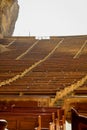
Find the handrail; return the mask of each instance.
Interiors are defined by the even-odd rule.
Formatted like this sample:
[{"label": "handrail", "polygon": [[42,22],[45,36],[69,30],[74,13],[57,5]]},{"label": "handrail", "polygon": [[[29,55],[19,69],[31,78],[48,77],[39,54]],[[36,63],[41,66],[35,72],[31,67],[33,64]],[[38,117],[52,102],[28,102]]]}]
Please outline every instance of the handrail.
[{"label": "handrail", "polygon": [[87,75],[85,75],[82,79],[71,85],[65,88],[64,89],[64,90],[59,91],[61,92],[57,92],[55,98],[50,102],[49,106],[53,106],[56,101],[62,98],[68,94],[81,86],[85,83],[87,79]]},{"label": "handrail", "polygon": [[80,54],[84,48],[87,43],[87,40],[86,40],[79,50],[73,58],[74,59],[76,59]]},{"label": "handrail", "polygon": [[4,46],[8,47],[13,44],[16,40],[17,39],[14,40],[7,45]]},{"label": "handrail", "polygon": [[31,50],[39,41],[40,40],[37,41],[30,47],[23,53],[14,60],[19,60],[20,59],[24,56],[30,51],[31,51]]}]

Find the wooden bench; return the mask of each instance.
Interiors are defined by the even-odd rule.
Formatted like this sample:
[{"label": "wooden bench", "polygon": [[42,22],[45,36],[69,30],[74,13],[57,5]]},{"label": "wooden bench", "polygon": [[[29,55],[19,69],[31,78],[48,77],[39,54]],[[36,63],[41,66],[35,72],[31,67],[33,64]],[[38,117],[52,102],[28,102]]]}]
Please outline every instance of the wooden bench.
[{"label": "wooden bench", "polygon": [[[0,118],[3,119],[7,120],[8,122],[8,129],[11,130],[18,130],[16,129],[24,130],[22,129],[27,130],[34,130],[34,128],[39,127],[39,128],[41,127],[49,129],[47,128],[51,126],[52,126],[54,123],[55,128],[57,126],[58,128],[58,125],[56,121],[57,120],[61,122],[62,121],[61,118],[62,120],[62,115],[64,115],[64,111],[61,111],[61,107],[37,107],[37,102],[31,101],[26,100],[26,102],[24,99],[19,101],[15,99],[13,102],[12,100],[4,101],[5,100],[0,101]],[[51,125],[50,124],[51,122]]]},{"label": "wooden bench", "polygon": [[[6,111],[0,112],[0,117],[8,121],[8,129],[11,130],[18,130],[16,129],[24,130],[22,129],[27,130],[35,130],[33,129],[39,126],[39,128],[42,127],[40,128],[46,129],[48,130],[50,126],[50,122],[53,123],[55,123],[55,119],[58,117],[55,118],[57,111],[56,113],[57,109],[58,108],[51,108],[51,111],[50,108],[45,108],[47,107],[41,109],[43,110],[40,110],[40,108],[37,107],[37,110],[34,111],[34,107],[32,112],[32,110],[28,110],[27,108],[27,112],[25,107],[25,109],[20,111],[21,110],[17,111],[14,110],[10,112],[8,111],[7,113]],[[47,109],[48,109],[46,112],[44,111]]]},{"label": "wooden bench", "polygon": [[55,113],[43,113],[45,114],[40,114],[38,117],[38,126],[34,128],[36,129],[34,130],[49,130],[50,126],[50,123],[56,123],[54,122],[55,120]]},{"label": "wooden bench", "polygon": [[56,113],[53,111],[52,113],[44,115],[39,115],[38,118],[38,122],[39,126],[34,129],[36,130],[49,130],[47,129],[52,130],[59,130],[60,129],[65,130],[65,118],[64,109],[57,109],[57,113]]}]

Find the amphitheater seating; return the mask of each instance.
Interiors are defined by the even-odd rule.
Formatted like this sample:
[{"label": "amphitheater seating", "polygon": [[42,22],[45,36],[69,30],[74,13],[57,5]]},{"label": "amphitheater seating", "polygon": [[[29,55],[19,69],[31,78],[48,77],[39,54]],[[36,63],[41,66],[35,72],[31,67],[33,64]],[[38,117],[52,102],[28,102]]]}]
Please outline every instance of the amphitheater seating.
[{"label": "amphitheater seating", "polygon": [[[3,93],[3,95],[5,91],[11,94],[12,93],[16,93],[16,92],[20,94],[20,93],[22,89],[23,94],[26,95],[31,95],[29,94],[38,95],[48,95],[53,97],[57,94],[55,93],[74,83],[81,79],[83,77],[84,77],[87,71],[87,65],[86,67],[87,61],[84,57],[74,58],[76,59],[73,58],[74,56],[78,51],[81,47],[82,45],[85,41],[87,37],[85,36],[83,37],[64,37],[64,40],[52,55],[46,61],[42,63],[37,66],[23,77],[11,83],[7,84],[0,88],[0,93]],[[1,39],[0,43],[8,45],[8,44],[13,41],[15,42],[8,47],[9,48],[12,50],[9,52],[5,52],[0,54],[0,61],[1,59],[0,66],[0,82],[7,80],[13,77],[18,74],[19,75],[20,74],[26,69],[32,66],[33,64],[42,59],[51,51],[62,38],[61,37],[53,39],[52,38],[48,40],[39,40],[39,42],[34,46],[30,52],[26,54],[23,58],[19,60],[15,60],[14,57],[16,58],[16,56],[22,54],[28,48],[37,41],[34,37],[29,38],[27,37],[23,38],[19,37],[15,37],[11,38],[7,38]],[[84,55],[84,53],[81,54]]]},{"label": "amphitheater seating", "polygon": [[[59,117],[57,117],[57,112],[58,110],[59,112],[61,108],[53,107],[54,108],[50,107],[52,108],[42,107],[43,108],[39,107],[28,107],[28,106],[24,108],[22,108],[22,106],[21,105],[18,106],[21,106],[20,108],[18,108],[14,109],[9,112],[4,111],[0,112],[0,118],[3,118],[7,120],[8,124],[8,129],[13,130],[13,129],[16,130],[18,129],[23,130],[21,129],[29,130],[33,130],[37,128],[43,129],[47,129],[48,130],[50,126],[50,122],[52,124],[53,122],[55,127],[60,127],[60,124],[57,124],[56,126],[55,120],[58,118],[59,118],[58,120],[60,121],[60,117]],[[63,116],[64,114],[64,110],[62,114]],[[60,114],[58,115],[59,116],[60,116]],[[62,123],[61,125],[63,125]]]},{"label": "amphitheater seating", "polygon": [[51,122],[51,124],[54,123],[55,123],[55,113],[50,113],[52,114],[47,113],[49,114],[39,115],[38,118],[38,126],[34,128],[36,129],[43,130],[43,129],[48,130],[49,130],[50,124]]},{"label": "amphitheater seating", "polygon": [[74,91],[74,95],[75,95],[84,96],[82,95],[86,96],[87,94],[87,87],[86,86],[87,82],[86,82],[83,87],[81,87]]},{"label": "amphitheater seating", "polygon": [[[56,130],[58,130],[59,127],[63,128],[64,126],[65,121],[65,117],[63,113],[61,115],[63,116],[57,116],[61,118],[60,119],[56,117],[54,122],[51,118],[52,116],[52,112],[57,113],[53,115],[58,115],[56,109],[51,111],[50,108],[46,110],[41,108],[42,107],[48,107],[51,100],[51,99],[55,98],[56,93],[57,93],[63,90],[67,87],[75,83],[84,77],[87,73],[87,46],[84,47],[82,51],[78,54],[79,51],[84,43],[87,39],[87,36],[78,36],[74,37],[55,37],[57,38],[51,37],[50,39],[38,40],[34,38],[36,37],[14,37],[4,38],[0,39],[0,44],[9,49],[9,51],[4,52],[0,54],[0,83],[5,82],[7,83],[7,84],[0,86],[0,112],[1,118],[7,119],[8,123],[8,128],[12,130],[18,130],[16,129],[25,130],[35,130],[33,129],[41,130],[42,123],[44,116],[50,115],[50,119],[48,123],[44,125],[45,129],[47,124],[47,129],[54,130],[53,127],[57,127]],[[24,71],[36,63],[42,60],[43,62],[39,64],[34,68],[24,75],[24,77],[19,78],[16,80],[12,82],[8,83],[6,82],[7,81],[17,75],[21,75]],[[54,48],[62,39],[64,39],[63,41],[53,53],[53,54],[44,61],[43,60]],[[32,49],[28,52],[21,58],[17,60],[16,58],[25,53],[27,49],[34,45],[36,41],[38,41],[36,45],[32,47]],[[87,86],[87,82],[86,82],[80,87],[85,87]],[[20,105],[25,103],[24,107]],[[34,109],[37,108],[38,106],[38,109]],[[54,124],[55,121],[55,126]]]},{"label": "amphitheater seating", "polygon": [[[64,41],[61,44],[56,50],[51,57],[50,57],[44,62],[36,67],[30,72],[26,74],[26,76],[20,79],[16,80],[16,82],[12,82],[11,84],[5,85],[5,87],[6,91],[11,90],[18,91],[20,92],[21,90],[28,91],[27,94],[33,93],[34,94],[45,93],[43,94],[54,95],[55,97],[56,91],[59,91],[81,79],[86,74],[87,68],[86,63],[87,65],[87,60],[84,59],[86,58],[79,58],[73,59],[73,57],[78,51],[82,45],[85,41],[86,40],[86,36],[83,37],[64,37]],[[0,81],[3,81],[13,77],[18,74],[19,74],[29,67],[37,61],[41,59],[48,54],[61,39],[61,37],[53,39],[52,38],[49,40],[39,40],[38,44],[35,45],[30,52],[25,55],[21,60],[16,60],[13,58],[15,54],[19,55],[23,52],[25,52],[25,49],[23,48],[27,48],[26,49],[32,45],[36,40],[34,37],[20,38],[15,37],[13,38],[0,39],[2,40],[0,42],[5,44],[5,42],[9,44],[9,42],[14,41],[14,43],[8,47],[12,50],[9,52],[1,53],[0,56],[0,60],[2,60],[1,64],[0,65]],[[4,89],[5,88],[0,88],[0,91],[3,91]],[[9,57],[8,57],[6,53],[8,53]],[[21,49],[22,51],[22,52],[20,51]],[[2,59],[3,56],[3,61]],[[49,89],[49,94],[48,92]]]},{"label": "amphitheater seating", "polygon": [[72,123],[71,121],[72,126],[72,130],[87,130],[87,116],[80,115],[76,110],[77,109],[72,108],[71,112],[72,114]]}]

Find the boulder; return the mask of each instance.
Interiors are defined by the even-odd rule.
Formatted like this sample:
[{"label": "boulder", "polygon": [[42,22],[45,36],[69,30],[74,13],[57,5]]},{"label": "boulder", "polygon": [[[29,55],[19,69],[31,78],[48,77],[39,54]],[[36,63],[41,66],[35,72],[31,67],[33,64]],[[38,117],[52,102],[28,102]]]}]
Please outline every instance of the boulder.
[{"label": "boulder", "polygon": [[0,0],[0,37],[7,37],[12,36],[12,35],[14,31],[16,22],[18,17],[19,9],[18,1],[16,0]]}]

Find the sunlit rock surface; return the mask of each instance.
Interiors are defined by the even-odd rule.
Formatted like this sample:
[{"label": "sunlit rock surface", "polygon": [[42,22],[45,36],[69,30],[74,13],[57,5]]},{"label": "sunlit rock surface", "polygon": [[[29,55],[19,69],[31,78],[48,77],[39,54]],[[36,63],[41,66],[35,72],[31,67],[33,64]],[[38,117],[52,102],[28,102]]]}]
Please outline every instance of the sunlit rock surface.
[{"label": "sunlit rock surface", "polygon": [[0,37],[7,36],[11,36],[13,34],[16,22],[17,18],[18,18],[19,8],[18,1],[16,0],[0,0]]}]

